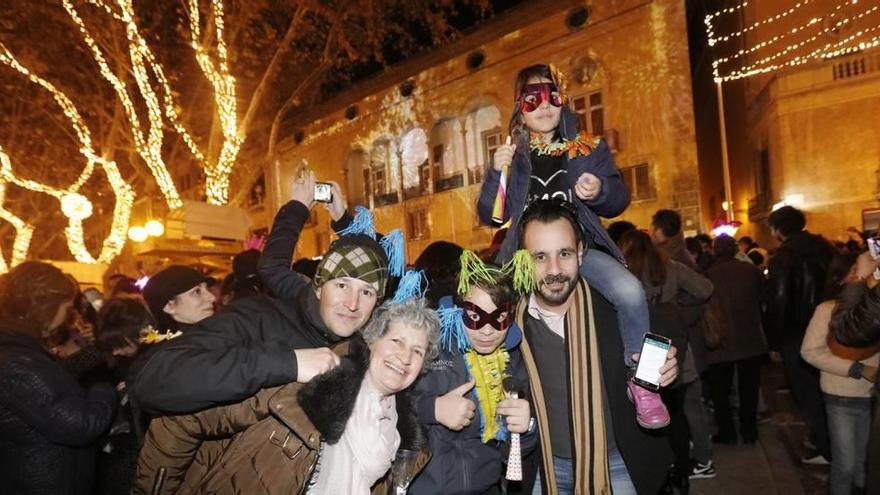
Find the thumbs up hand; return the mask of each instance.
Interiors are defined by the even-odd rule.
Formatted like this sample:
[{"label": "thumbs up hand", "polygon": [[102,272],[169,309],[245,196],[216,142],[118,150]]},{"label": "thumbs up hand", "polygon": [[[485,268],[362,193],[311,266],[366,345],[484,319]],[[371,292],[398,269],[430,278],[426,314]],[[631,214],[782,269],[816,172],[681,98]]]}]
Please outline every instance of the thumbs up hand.
[{"label": "thumbs up hand", "polygon": [[464,397],[475,385],[475,381],[471,380],[438,397],[435,401],[435,417],[438,422],[453,431],[460,431],[471,423],[475,414],[476,406],[474,402]]}]

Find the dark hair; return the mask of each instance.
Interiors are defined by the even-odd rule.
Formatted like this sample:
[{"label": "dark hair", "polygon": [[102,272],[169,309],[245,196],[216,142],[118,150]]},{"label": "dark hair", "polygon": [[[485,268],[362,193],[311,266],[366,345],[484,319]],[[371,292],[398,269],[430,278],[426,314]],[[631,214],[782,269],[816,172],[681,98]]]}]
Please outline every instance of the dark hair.
[{"label": "dark hair", "polygon": [[545,78],[553,81],[552,73],[549,65],[543,64],[537,64],[526,67],[520,70],[515,78],[514,87],[514,99],[516,103],[513,110],[509,124],[509,134],[514,137],[523,132],[524,127],[522,111],[519,104],[519,101],[523,87],[533,78]]},{"label": "dark hair", "polygon": [[652,286],[661,286],[665,282],[667,271],[665,256],[657,250],[648,234],[637,230],[631,230],[623,234],[620,241],[620,247],[626,259],[629,270],[640,280]]},{"label": "dark hair", "polygon": [[652,225],[656,228],[660,229],[664,236],[668,238],[671,238],[677,235],[681,232],[682,222],[680,214],[674,210],[666,209],[659,209],[652,217]]},{"label": "dark hair", "polygon": [[292,264],[291,269],[292,270],[305,276],[310,279],[314,279],[316,274],[319,261],[320,260],[308,258],[301,258]]},{"label": "dark hair", "polygon": [[854,253],[849,252],[845,253],[840,253],[835,255],[829,265],[823,294],[825,300],[835,299],[842,288],[851,269],[857,260],[859,253]]},{"label": "dark hair", "polygon": [[96,340],[97,347],[109,355],[113,350],[124,348],[131,344],[138,344],[141,332],[145,327],[156,324],[145,302],[139,295],[120,295],[105,302],[98,314],[98,320]]},{"label": "dark hair", "polygon": [[414,263],[414,269],[423,270],[428,281],[428,290],[426,296],[433,307],[441,297],[454,294],[460,267],[459,259],[464,249],[459,245],[446,241],[436,241],[425,248]]},{"label": "dark hair", "polygon": [[726,235],[720,235],[714,240],[713,247],[714,254],[716,258],[734,258],[738,251],[737,242],[733,237]]},{"label": "dark hair", "polygon": [[537,221],[543,224],[548,224],[561,219],[566,219],[574,231],[577,242],[587,248],[587,239],[584,231],[579,222],[573,205],[567,202],[556,199],[550,199],[548,200],[537,200],[532,202],[526,209],[520,219],[518,229],[520,248],[524,241],[526,227],[533,221]]},{"label": "dark hair", "polygon": [[[492,284],[481,281],[472,282],[474,286],[478,287],[487,293],[496,307],[501,307],[518,302],[519,296],[514,290],[512,278],[500,271],[499,267],[487,263],[487,267],[492,275],[493,280]],[[465,296],[456,295],[455,299],[457,303],[463,301]]]},{"label": "dark hair", "polygon": [[746,244],[750,250],[752,247],[757,247],[757,245],[751,237],[747,236],[743,236],[736,242],[739,244]]},{"label": "dark hair", "polygon": [[701,243],[694,237],[686,237],[685,240],[685,245],[687,250],[695,257],[703,253],[703,248]]},{"label": "dark hair", "polygon": [[140,294],[141,290],[137,285],[135,279],[125,276],[118,276],[110,292],[109,297],[114,297],[125,294]]},{"label": "dark hair", "polygon": [[806,225],[806,220],[802,211],[790,206],[784,206],[772,212],[768,218],[768,225],[772,228],[776,229],[779,233],[786,237],[796,233],[804,229]]},{"label": "dark hair", "polygon": [[702,233],[697,235],[693,237],[702,245],[706,245],[711,246],[713,242],[711,237],[708,234]]},{"label": "dark hair", "polygon": [[861,347],[875,345],[880,339],[880,286],[870,289],[863,283],[851,283],[845,285],[840,291],[837,298],[837,304],[831,317],[830,329],[837,340],[842,344],[855,347]]},{"label": "dark hair", "polygon": [[45,263],[27,260],[0,277],[0,318],[16,320],[21,329],[36,337],[41,337],[53,321],[60,307],[64,304],[72,301],[78,292],[76,285],[68,276],[55,266]]},{"label": "dark hair", "polygon": [[757,250],[753,250],[747,253],[747,257],[757,266],[763,265],[765,260],[765,256],[761,252]]},{"label": "dark hair", "polygon": [[627,232],[632,230],[636,230],[636,226],[632,223],[628,221],[623,220],[617,221],[611,223],[606,229],[609,235],[614,242],[619,245],[622,235]]}]

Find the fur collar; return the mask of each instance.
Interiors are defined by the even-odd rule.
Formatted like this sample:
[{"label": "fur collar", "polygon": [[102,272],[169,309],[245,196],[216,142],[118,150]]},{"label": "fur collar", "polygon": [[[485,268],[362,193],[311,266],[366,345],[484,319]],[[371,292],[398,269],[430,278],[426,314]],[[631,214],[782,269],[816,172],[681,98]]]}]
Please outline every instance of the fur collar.
[{"label": "fur collar", "polygon": [[[297,397],[299,403],[308,418],[326,441],[331,444],[336,443],[341,437],[348,419],[352,413],[359,390],[369,365],[370,353],[367,345],[359,334],[352,338],[348,354],[341,359],[341,364],[334,369],[313,379],[300,390]],[[396,407],[398,415],[397,429],[401,437],[400,449],[419,451],[427,445],[427,437],[418,422],[410,388],[396,395]]]}]

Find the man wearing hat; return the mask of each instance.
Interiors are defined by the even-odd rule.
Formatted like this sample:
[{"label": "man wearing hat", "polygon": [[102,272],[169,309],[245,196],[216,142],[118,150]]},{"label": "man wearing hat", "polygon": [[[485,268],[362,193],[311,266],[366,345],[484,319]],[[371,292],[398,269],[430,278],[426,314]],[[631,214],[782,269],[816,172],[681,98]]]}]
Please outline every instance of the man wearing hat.
[{"label": "man wearing hat", "polygon": [[144,288],[143,295],[155,319],[160,332],[168,330],[174,332],[188,327],[214,314],[214,309],[213,305],[215,298],[206,285],[207,277],[192,268],[180,265],[172,265],[156,274],[150,278]]},{"label": "man wearing hat", "polygon": [[[383,299],[388,278],[388,256],[375,239],[368,235],[346,235],[333,243],[319,266],[315,280],[310,284],[305,278],[289,269],[292,251],[314,203],[314,177],[310,174],[294,183],[293,199],[278,211],[260,263],[260,274],[266,286],[276,297],[261,294],[236,301],[197,325],[156,353],[134,378],[134,391],[144,409],[155,414],[178,414],[189,413],[213,406],[241,401],[261,389],[296,381],[305,382],[337,365],[340,359],[328,348],[351,336],[365,324],[377,303]],[[345,203],[338,186],[333,186],[333,201],[327,207],[335,223],[345,222]]]}]

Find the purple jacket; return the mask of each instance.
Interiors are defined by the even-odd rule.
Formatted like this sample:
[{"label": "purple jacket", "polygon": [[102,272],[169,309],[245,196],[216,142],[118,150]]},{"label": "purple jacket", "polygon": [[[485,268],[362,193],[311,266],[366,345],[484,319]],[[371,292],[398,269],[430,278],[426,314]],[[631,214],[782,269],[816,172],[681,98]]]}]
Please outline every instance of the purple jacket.
[{"label": "purple jacket", "polygon": [[[588,172],[598,176],[602,183],[599,195],[591,201],[575,201],[579,221],[592,241],[602,247],[623,263],[625,259],[602,225],[599,216],[609,218],[620,215],[630,203],[630,195],[606,143],[602,141],[588,156],[579,156],[573,159],[563,156],[573,191],[577,180],[583,173]],[[512,218],[512,223],[502,244],[497,261],[502,262],[508,261],[519,247],[518,222],[524,210],[530,182],[531,168],[528,135],[523,133],[516,137],[517,148],[510,168],[505,203],[504,222]],[[491,216],[501,174],[490,165],[485,175],[477,205],[478,216],[484,225],[493,225]],[[559,133],[565,139],[570,140],[578,136],[576,115],[563,105],[560,118]]]}]

